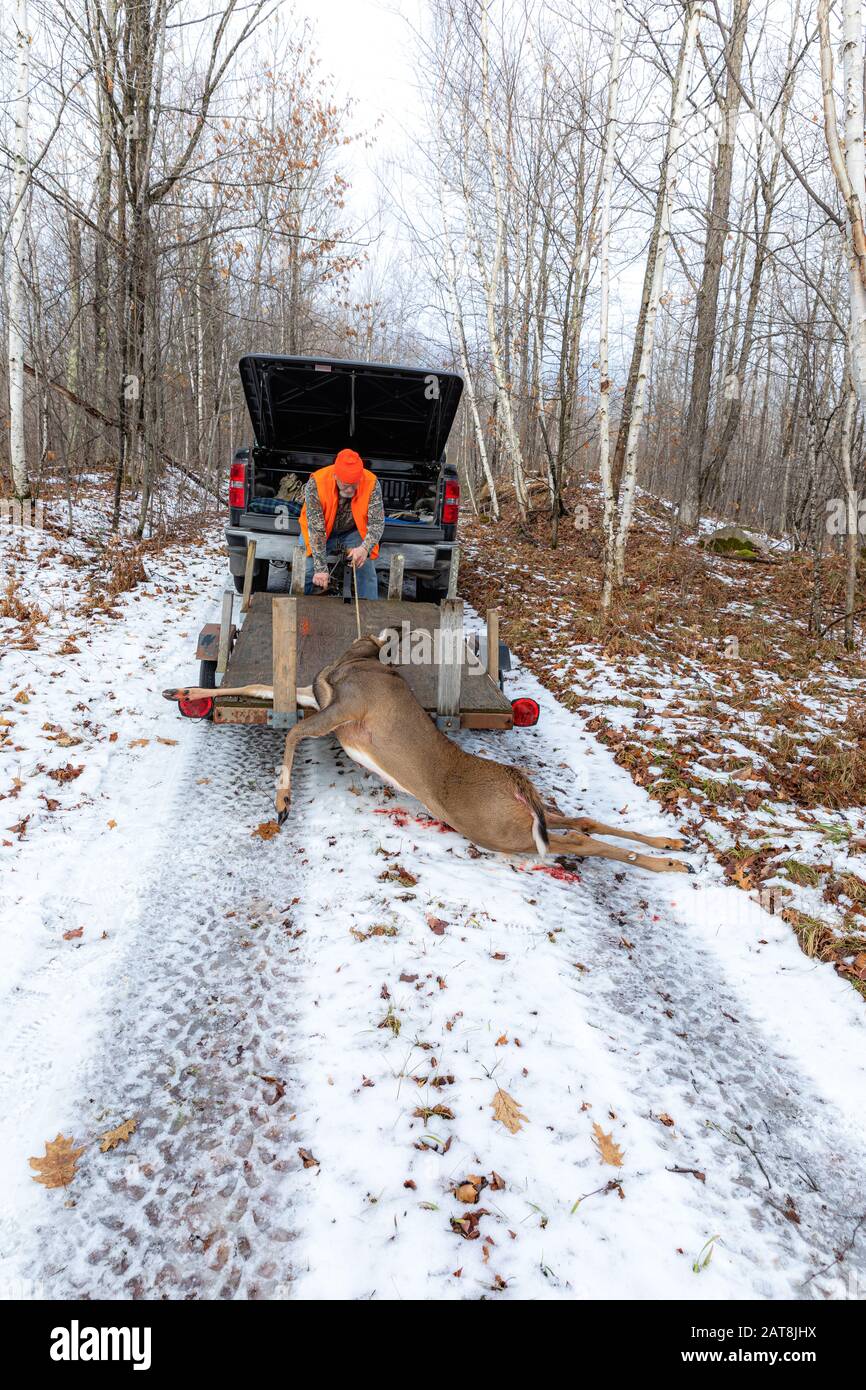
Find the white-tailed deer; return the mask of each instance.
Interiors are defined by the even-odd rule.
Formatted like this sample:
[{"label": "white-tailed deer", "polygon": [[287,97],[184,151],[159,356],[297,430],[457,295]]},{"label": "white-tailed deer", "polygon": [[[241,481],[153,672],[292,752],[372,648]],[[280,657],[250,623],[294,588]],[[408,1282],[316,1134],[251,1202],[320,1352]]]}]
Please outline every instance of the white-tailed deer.
[{"label": "white-tailed deer", "polygon": [[[433,816],[485,849],[511,854],[599,856],[658,872],[694,872],[690,865],[673,858],[648,856],[590,838],[592,834],[617,836],[660,850],[684,849],[684,841],[666,836],[649,836],[582,817],[571,817],[545,806],[528,777],[519,769],[467,753],[442,733],[415,698],[398,669],[379,660],[386,635],[360,637],[340,658],[323,668],[310,687],[298,690],[298,702],[315,710],[289,730],[275,805],[281,825],[288,814],[291,797],[291,770],[298,742],[333,733],[350,757],[408,795],[416,797]],[[265,698],[273,694],[270,686],[260,685],[226,689],[182,688],[163,692],[168,699],[245,695]],[[551,838],[549,831],[565,832]]]}]

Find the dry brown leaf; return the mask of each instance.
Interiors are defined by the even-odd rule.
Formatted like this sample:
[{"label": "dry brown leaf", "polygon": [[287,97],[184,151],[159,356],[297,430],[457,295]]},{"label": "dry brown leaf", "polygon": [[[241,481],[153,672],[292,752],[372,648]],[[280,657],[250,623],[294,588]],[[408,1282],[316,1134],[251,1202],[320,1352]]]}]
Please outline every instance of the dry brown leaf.
[{"label": "dry brown leaf", "polygon": [[106,1152],[116,1147],[119,1143],[128,1141],[135,1129],[137,1122],[135,1117],[122,1123],[115,1128],[104,1133],[100,1140],[100,1152]]},{"label": "dry brown leaf", "polygon": [[130,741],[129,746],[130,748],[145,747],[149,745],[149,738],[138,738]]},{"label": "dry brown leaf", "polygon": [[618,1168],[623,1166],[623,1154],[621,1148],[614,1142],[612,1133],[606,1135],[598,1122],[593,1122],[594,1140],[599,1152],[601,1162]]},{"label": "dry brown leaf", "polygon": [[48,771],[48,776],[57,782],[64,783],[74,780],[81,775],[84,770],[84,765],[80,765],[76,767],[68,762],[64,767]]},{"label": "dry brown leaf", "polygon": [[84,1151],[84,1147],[73,1149],[74,1140],[58,1134],[55,1141],[47,1141],[45,1155],[41,1157],[29,1157],[29,1165],[37,1171],[33,1180],[49,1188],[64,1187],[69,1185],[76,1173],[76,1161]]},{"label": "dry brown leaf", "polygon": [[674,1127],[675,1121],[666,1112],[662,1112],[658,1116],[660,1123],[669,1128]]},{"label": "dry brown leaf", "polygon": [[517,1132],[523,1127],[522,1122],[528,1122],[527,1117],[521,1112],[521,1104],[499,1087],[492,1102],[495,1120],[503,1124],[512,1134]]},{"label": "dry brown leaf", "polygon": [[278,835],[280,827],[276,821],[273,820],[262,823],[251,832],[252,836],[256,836],[266,841],[271,839]]},{"label": "dry brown leaf", "polygon": [[467,1181],[455,1187],[454,1194],[457,1199],[463,1203],[470,1204],[477,1202],[479,1198],[479,1191],[471,1182]]},{"label": "dry brown leaf", "polygon": [[169,746],[177,746],[178,740],[162,737],[161,736],[157,738],[157,742]]},{"label": "dry brown leaf", "polygon": [[302,1147],[298,1149],[298,1154],[302,1160],[304,1168],[319,1167],[319,1162],[309,1150]]},{"label": "dry brown leaf", "polygon": [[82,926],[77,929],[69,930],[63,934],[63,940],[69,940],[76,939],[82,937],[84,929]]},{"label": "dry brown leaf", "polygon": [[30,702],[30,698],[26,691],[20,690],[14,697],[14,702],[22,704],[26,704]]}]

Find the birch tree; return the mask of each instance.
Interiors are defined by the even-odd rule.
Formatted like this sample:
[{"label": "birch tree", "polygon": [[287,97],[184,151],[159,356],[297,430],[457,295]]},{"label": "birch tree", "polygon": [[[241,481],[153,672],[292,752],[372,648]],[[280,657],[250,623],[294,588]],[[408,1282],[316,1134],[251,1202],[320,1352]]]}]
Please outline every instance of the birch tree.
[{"label": "birch tree", "polygon": [[599,468],[603,502],[604,560],[602,607],[605,612],[609,608],[613,589],[616,505],[611,468],[609,415],[610,409],[609,336],[610,237],[612,182],[616,150],[617,112],[620,71],[623,11],[622,0],[616,0],[610,70],[609,74],[602,174],[599,257],[600,265],[599,339],[599,368],[600,376],[598,409],[599,431]]},{"label": "birch tree", "polygon": [[[479,269],[483,281],[490,351],[503,430],[511,465],[513,486],[521,520],[525,523],[527,501],[524,480],[524,463],[513,412],[510,383],[507,376],[497,322],[497,300],[505,250],[506,227],[499,150],[494,138],[490,81],[490,60],[488,0],[479,0],[481,61],[481,99],[484,136],[494,195],[494,250],[489,267],[474,216],[472,223]],[[470,198],[466,207],[472,208]]]},{"label": "birch tree", "polygon": [[671,232],[671,205],[677,182],[678,165],[684,136],[683,130],[687,95],[691,81],[700,16],[698,5],[691,0],[686,9],[684,28],[674,80],[668,129],[658,193],[658,237],[648,252],[648,266],[651,270],[650,290],[640,347],[635,393],[625,441],[622,478],[618,496],[619,513],[614,544],[613,566],[615,583],[621,586],[625,581],[625,552],[632,520],[637,479],[638,448],[643,420],[647,383],[652,357],[656,317],[664,283],[665,263]]},{"label": "birch tree", "polygon": [[9,397],[10,411],[10,458],[13,493],[20,500],[29,496],[25,435],[25,364],[27,311],[26,250],[27,226],[29,92],[30,43],[27,0],[17,0],[15,17],[16,37],[16,78],[14,166],[12,194],[14,208],[11,229],[8,323]]},{"label": "birch tree", "polygon": [[866,231],[863,226],[866,206],[866,154],[864,150],[864,95],[863,0],[843,0],[844,153],[838,130],[834,89],[834,69],[829,27],[830,0],[819,0],[818,9],[822,93],[825,131],[831,167],[847,213],[846,241],[848,250],[851,327],[851,368],[861,403],[866,403]]}]

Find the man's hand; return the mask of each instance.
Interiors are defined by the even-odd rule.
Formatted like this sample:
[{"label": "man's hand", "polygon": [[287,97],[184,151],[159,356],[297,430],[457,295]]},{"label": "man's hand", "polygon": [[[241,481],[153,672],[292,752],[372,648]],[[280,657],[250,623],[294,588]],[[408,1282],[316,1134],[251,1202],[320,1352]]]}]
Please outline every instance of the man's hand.
[{"label": "man's hand", "polygon": [[347,554],[353,566],[357,568],[363,565],[368,560],[368,552],[365,545],[361,545],[347,550]]},{"label": "man's hand", "polygon": [[314,573],[312,577],[312,582],[315,587],[322,589],[327,589],[329,582],[329,574],[327,570],[323,570]]}]

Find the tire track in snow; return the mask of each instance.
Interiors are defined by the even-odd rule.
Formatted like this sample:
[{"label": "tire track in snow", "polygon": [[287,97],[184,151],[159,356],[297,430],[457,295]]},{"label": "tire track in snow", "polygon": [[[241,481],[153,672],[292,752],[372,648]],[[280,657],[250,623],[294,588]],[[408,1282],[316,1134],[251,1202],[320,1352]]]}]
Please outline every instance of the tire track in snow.
[{"label": "tire track in snow", "polygon": [[187,766],[168,808],[159,866],[141,897],[138,923],[130,923],[122,976],[100,1022],[99,1038],[77,1096],[68,1098],[68,1132],[93,1137],[124,1119],[139,1116],[133,1139],[104,1155],[92,1144],[70,1189],[39,1194],[44,1215],[37,1232],[39,1257],[23,1274],[42,1283],[47,1298],[249,1298],[283,1296],[290,1271],[292,1184],[297,1161],[292,1131],[293,1013],[298,974],[291,898],[296,896],[296,870],[286,840],[265,842],[250,836],[254,814],[272,799],[279,738],[269,733],[186,726]]}]

